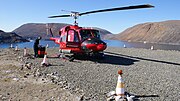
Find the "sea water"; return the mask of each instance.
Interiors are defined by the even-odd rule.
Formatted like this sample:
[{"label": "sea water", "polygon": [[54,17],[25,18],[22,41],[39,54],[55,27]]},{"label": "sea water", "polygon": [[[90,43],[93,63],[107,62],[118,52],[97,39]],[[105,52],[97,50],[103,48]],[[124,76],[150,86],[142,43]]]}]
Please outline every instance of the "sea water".
[{"label": "sea water", "polygon": [[[154,50],[175,50],[180,51],[180,45],[176,45],[164,44],[148,43],[132,42],[128,42],[116,40],[104,40],[104,42],[106,42],[108,47],[114,47],[129,48],[140,48],[151,49],[153,47]],[[33,48],[34,41],[33,40],[29,42],[16,43],[0,44],[0,48],[8,48],[12,45],[14,48],[17,44],[18,48],[23,48],[25,47],[28,48]],[[41,40],[40,41],[40,45],[45,46],[48,44],[49,47],[59,47],[59,45],[54,43],[53,41]]]}]

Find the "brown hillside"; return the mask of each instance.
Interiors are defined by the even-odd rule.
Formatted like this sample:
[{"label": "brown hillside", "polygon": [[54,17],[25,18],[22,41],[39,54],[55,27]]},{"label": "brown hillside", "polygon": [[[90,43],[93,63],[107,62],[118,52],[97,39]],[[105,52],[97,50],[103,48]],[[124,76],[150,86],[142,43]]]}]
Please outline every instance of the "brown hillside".
[{"label": "brown hillside", "polygon": [[149,23],[139,24],[127,29],[121,33],[119,34],[115,37],[113,38],[115,39],[127,41],[140,42],[144,42],[144,41],[148,42],[157,43],[173,43],[180,44],[180,20],[172,20],[170,21],[159,22]]},{"label": "brown hillside", "polygon": [[[48,34],[50,35],[47,35],[46,24],[40,23],[27,23],[29,24],[25,24],[14,30],[14,32],[21,36],[25,38],[29,38],[33,39],[39,37],[37,36],[41,36],[44,39],[50,39],[48,38],[52,35]],[[59,30],[63,27],[68,25],[70,24],[58,23],[50,23],[49,25],[51,28],[54,35],[55,36],[59,36],[58,33],[59,35]],[[108,34],[112,34],[112,33],[106,30],[100,28],[92,27],[99,30],[101,34],[101,37],[104,39],[107,34],[110,35]]]},{"label": "brown hillside", "polygon": [[[38,37],[39,36],[40,36],[44,39],[48,38],[48,37],[52,35],[49,35],[51,34],[47,35],[46,28],[46,24],[40,23],[30,23],[22,25],[13,31],[14,32],[21,36],[25,38],[29,38],[33,39]],[[63,27],[68,25],[69,24],[59,23],[53,23],[48,25],[51,27],[54,34],[56,36],[58,35],[59,29]]]}]

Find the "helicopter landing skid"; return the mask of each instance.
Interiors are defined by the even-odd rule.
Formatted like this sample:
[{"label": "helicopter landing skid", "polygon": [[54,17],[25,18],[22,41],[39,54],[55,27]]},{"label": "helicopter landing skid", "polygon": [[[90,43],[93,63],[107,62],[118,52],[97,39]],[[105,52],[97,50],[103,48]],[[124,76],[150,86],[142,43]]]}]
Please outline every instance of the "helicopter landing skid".
[{"label": "helicopter landing skid", "polygon": [[61,58],[67,60],[71,62],[74,60],[74,55],[72,54],[67,54],[69,55],[65,54],[61,53],[60,55],[59,53],[59,58]]},{"label": "helicopter landing skid", "polygon": [[59,58],[61,58],[67,60],[71,62],[75,59],[81,59],[79,60],[84,59],[96,59],[94,60],[98,59],[99,60],[100,59],[101,60],[105,58],[104,52],[103,51],[101,52],[93,52],[82,54],[70,53],[72,54],[68,53],[70,54],[61,53],[59,54]]},{"label": "helicopter landing skid", "polygon": [[89,54],[90,56],[91,57],[97,59],[104,59],[105,55],[104,56],[104,52],[93,52]]}]

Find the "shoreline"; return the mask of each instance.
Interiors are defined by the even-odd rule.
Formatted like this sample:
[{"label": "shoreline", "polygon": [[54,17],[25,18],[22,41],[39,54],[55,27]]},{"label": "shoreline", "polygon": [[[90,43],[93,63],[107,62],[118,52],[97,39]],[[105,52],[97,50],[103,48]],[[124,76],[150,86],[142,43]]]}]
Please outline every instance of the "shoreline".
[{"label": "shoreline", "polygon": [[[179,47],[180,45],[166,44],[150,43],[136,42],[132,42],[117,40],[103,40],[107,43],[108,47],[116,47],[121,48],[125,47],[130,48],[138,48],[149,49],[153,48],[153,50],[171,50],[180,51],[180,47]],[[33,42],[29,42],[27,43],[16,43],[12,44],[15,47],[17,44],[18,48],[24,48],[24,47],[28,48],[32,48],[33,44]],[[55,47],[58,47],[59,45],[53,43],[55,42],[51,41],[48,41],[42,40],[42,41],[39,43],[43,45],[47,45],[48,44],[51,48]],[[0,44],[0,49],[3,48],[5,49],[10,47],[11,44],[10,43],[6,44]]]},{"label": "shoreline", "polygon": [[[115,90],[118,75],[117,72],[119,69],[123,69],[123,78],[125,82],[125,91],[126,91],[139,97],[139,100],[157,101],[168,100],[176,100],[180,99],[179,95],[180,89],[180,84],[179,86],[180,78],[180,59],[180,52],[178,51],[155,50],[135,48],[126,48],[108,47],[105,51],[105,59],[103,60],[89,59],[91,60],[77,60],[75,59],[72,63],[66,60],[53,57],[58,54],[58,48],[48,48],[47,51],[48,55],[47,62],[51,64],[50,66],[46,67],[41,67],[40,65],[43,59],[44,58],[33,58],[33,49],[28,49],[29,57],[23,57],[23,49],[19,49],[19,51],[15,51],[12,49],[0,49],[0,67],[1,71],[0,75],[1,79],[1,83],[2,87],[1,88],[0,95],[4,96],[8,99],[12,98],[16,99],[22,99],[28,96],[28,98],[32,100],[38,99],[41,100],[45,100],[42,95],[49,92],[53,92],[52,90],[48,89],[48,87],[57,91],[53,95],[49,94],[45,98],[54,100],[58,100],[58,91],[62,93],[60,95],[64,96],[64,99],[60,99],[63,101],[68,98],[72,100],[74,97],[75,101],[102,101],[106,100],[106,94],[111,91]],[[22,94],[21,96],[12,93],[12,91],[4,88],[6,83],[5,78],[8,78],[9,82],[15,85],[20,83],[21,78],[24,83],[16,89],[11,85],[9,86],[16,91]],[[34,83],[41,82],[36,89],[43,90],[42,85],[43,83],[47,89],[40,93],[31,93],[29,96],[26,92],[33,92],[33,86],[29,88],[30,90],[25,89],[28,84],[32,84]],[[32,62],[32,66],[28,68],[24,65]],[[19,81],[13,80],[14,78],[19,79]],[[157,95],[159,97],[154,97],[153,95]],[[53,84],[53,86],[49,86],[49,84]],[[23,95],[22,90],[25,94]],[[23,67],[23,70],[20,69]],[[4,92],[10,93],[8,94]],[[15,74],[18,73],[19,75]],[[24,90],[20,89],[23,88]]]}]

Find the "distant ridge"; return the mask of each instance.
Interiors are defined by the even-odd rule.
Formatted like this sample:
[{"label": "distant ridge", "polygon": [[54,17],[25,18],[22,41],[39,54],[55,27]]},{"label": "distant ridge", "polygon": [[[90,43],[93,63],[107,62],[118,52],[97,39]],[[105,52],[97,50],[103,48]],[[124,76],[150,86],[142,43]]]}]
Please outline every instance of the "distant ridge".
[{"label": "distant ridge", "polygon": [[157,43],[161,43],[176,44],[180,44],[180,20],[170,20],[168,21],[159,22],[145,23],[136,25],[127,29],[121,33],[118,34],[113,37],[113,39],[126,41],[137,42],[142,42]]},{"label": "distant ridge", "polygon": [[1,30],[0,31],[0,43],[12,43],[23,42],[27,42],[29,41],[25,39],[15,33],[11,32],[5,32]]},{"label": "distant ridge", "polygon": [[[28,24],[24,24],[19,27],[12,32],[14,32],[23,37],[27,39],[34,39],[38,37],[39,36],[40,36],[45,39],[47,39],[52,35],[48,34],[50,35],[47,35],[46,28],[46,24],[42,23],[26,23]],[[49,26],[51,26],[52,30],[52,31],[55,35],[56,36],[58,35],[59,31],[59,29],[65,26],[69,25],[70,24],[58,23],[50,23]]]},{"label": "distant ridge", "polygon": [[[47,35],[46,28],[46,24],[44,23],[28,23],[23,25],[22,25],[13,31],[14,32],[23,37],[27,39],[29,38],[33,39],[39,37],[37,36],[41,36],[44,39],[50,39],[48,38],[52,35],[48,34],[50,35]],[[59,30],[63,27],[71,24],[59,23],[49,23],[49,25],[52,29],[52,31],[55,36],[59,36],[58,33],[59,35]],[[112,33],[104,29],[93,27],[94,28],[99,30],[101,34],[101,37],[104,39],[107,34],[112,34]]]}]

